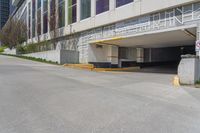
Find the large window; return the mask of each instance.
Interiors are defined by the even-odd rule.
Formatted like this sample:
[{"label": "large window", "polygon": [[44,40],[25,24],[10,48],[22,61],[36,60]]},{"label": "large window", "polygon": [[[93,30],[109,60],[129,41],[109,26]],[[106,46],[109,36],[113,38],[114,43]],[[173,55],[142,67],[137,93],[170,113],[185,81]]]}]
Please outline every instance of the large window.
[{"label": "large window", "polygon": [[52,31],[56,29],[57,27],[56,28],[57,24],[56,26],[57,19],[56,21],[57,18],[56,13],[56,0],[50,0],[50,24],[49,22],[50,26],[50,31]]},{"label": "large window", "polygon": [[43,32],[44,34],[48,32],[48,0],[43,0]]},{"label": "large window", "polygon": [[41,0],[38,0],[37,3],[37,34],[38,36],[41,35]]},{"label": "large window", "polygon": [[28,37],[30,40],[31,36],[31,3],[28,3]]},{"label": "large window", "polygon": [[96,0],[96,14],[99,14],[109,10],[109,0]]},{"label": "large window", "polygon": [[132,2],[135,0],[116,0],[116,7],[119,7]]},{"label": "large window", "polygon": [[59,0],[59,28],[66,26],[65,25],[65,1],[63,0]]},{"label": "large window", "polygon": [[32,0],[32,37],[35,37],[35,27],[36,29],[35,25],[36,11],[36,4],[35,0]]},{"label": "large window", "polygon": [[81,0],[81,20],[85,19],[91,16],[91,0]]},{"label": "large window", "polygon": [[77,20],[77,0],[68,0],[68,24],[71,24],[76,22]]}]

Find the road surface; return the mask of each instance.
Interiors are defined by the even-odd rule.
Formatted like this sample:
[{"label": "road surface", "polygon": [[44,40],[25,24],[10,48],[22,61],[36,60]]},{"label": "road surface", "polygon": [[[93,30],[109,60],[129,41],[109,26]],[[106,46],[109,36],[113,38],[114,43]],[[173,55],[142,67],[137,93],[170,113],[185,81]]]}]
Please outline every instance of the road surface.
[{"label": "road surface", "polygon": [[161,74],[129,72],[117,72],[101,73],[65,68],[60,66],[45,64],[17,58],[5,56],[0,56],[0,133],[200,133],[200,89],[197,89],[188,87],[176,88],[171,85],[171,80],[174,75],[166,74]]}]

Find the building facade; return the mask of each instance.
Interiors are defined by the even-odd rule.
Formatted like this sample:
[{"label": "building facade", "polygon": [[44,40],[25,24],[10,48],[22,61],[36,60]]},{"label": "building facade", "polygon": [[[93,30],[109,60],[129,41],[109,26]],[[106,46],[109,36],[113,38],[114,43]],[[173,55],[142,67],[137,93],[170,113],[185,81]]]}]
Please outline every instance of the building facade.
[{"label": "building facade", "polygon": [[37,42],[39,36],[40,41],[52,39],[52,31],[49,21],[51,18],[51,13],[54,8],[56,9],[57,33],[57,48],[74,51],[79,52],[79,63],[91,63],[98,67],[121,67],[153,62],[178,61],[181,54],[198,54],[198,48],[195,49],[195,42],[200,39],[200,22],[200,0],[133,0],[55,0],[55,5],[53,0],[13,0],[13,4],[18,7],[13,16],[19,19],[23,19],[27,25],[28,33],[28,43]]},{"label": "building facade", "polygon": [[7,21],[9,17],[9,0],[0,0],[0,30],[2,28]]}]

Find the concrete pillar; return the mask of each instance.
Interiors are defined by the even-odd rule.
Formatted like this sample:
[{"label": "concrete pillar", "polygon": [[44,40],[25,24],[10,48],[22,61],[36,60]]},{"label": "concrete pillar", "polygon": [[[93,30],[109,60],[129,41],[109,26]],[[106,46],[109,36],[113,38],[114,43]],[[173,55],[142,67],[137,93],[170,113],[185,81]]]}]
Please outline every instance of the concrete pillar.
[{"label": "concrete pillar", "polygon": [[65,26],[69,25],[68,24],[68,0],[65,0]]},{"label": "concrete pillar", "polygon": [[138,59],[136,59],[138,63],[140,63],[144,62],[144,48],[136,48],[137,52],[137,57],[136,58]]},{"label": "concrete pillar", "polygon": [[[200,44],[200,24],[198,24],[196,36],[196,49],[195,47],[196,51],[196,55],[188,56],[190,55],[183,55],[180,64],[179,62],[178,71],[178,76],[180,80],[180,83],[185,84],[196,84],[194,83],[198,80],[200,80],[200,57],[199,59],[200,55],[200,47],[198,46],[197,45]],[[196,57],[197,55],[198,57],[198,58]]]},{"label": "concrete pillar", "polygon": [[91,17],[95,17],[96,13],[96,0],[91,0]]},{"label": "concrete pillar", "polygon": [[107,58],[108,56],[108,61],[111,62],[111,66],[114,67],[118,67],[118,46],[110,45],[108,47],[108,54]]},{"label": "concrete pillar", "polygon": [[196,31],[196,48],[195,48],[196,50],[196,54],[199,58],[200,56],[200,46],[197,46],[198,45],[200,45],[200,23],[199,23]]},{"label": "concrete pillar", "polygon": [[111,11],[115,10],[116,0],[110,0],[109,3],[109,7],[110,11]]},{"label": "concrete pillar", "polygon": [[80,22],[80,16],[81,18],[80,13],[81,5],[81,1],[79,0],[77,0],[77,22]]}]

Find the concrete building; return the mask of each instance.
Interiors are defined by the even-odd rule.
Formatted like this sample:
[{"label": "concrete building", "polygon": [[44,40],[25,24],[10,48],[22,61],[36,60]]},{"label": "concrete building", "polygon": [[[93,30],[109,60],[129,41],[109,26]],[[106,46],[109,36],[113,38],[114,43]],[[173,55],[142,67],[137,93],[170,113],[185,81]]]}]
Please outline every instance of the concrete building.
[{"label": "concrete building", "polygon": [[170,62],[179,62],[181,54],[198,54],[199,48],[195,47],[196,41],[200,39],[200,4],[199,0],[117,0],[56,0],[56,5],[52,4],[52,0],[13,0],[13,4],[18,7],[13,16],[17,18],[24,19],[27,25],[28,31],[28,43],[37,42],[39,36],[40,40],[48,40],[52,39],[51,25],[47,22],[50,20],[52,6],[55,6],[57,10],[57,30],[58,36],[56,40],[57,48],[67,50],[79,52],[79,63],[91,63],[98,67],[122,67],[138,65],[143,66],[151,64]]},{"label": "concrete building", "polygon": [[9,0],[0,0],[0,30],[2,28],[7,21],[9,16]]},{"label": "concrete building", "polygon": [[9,6],[10,10],[9,8],[9,13],[12,17],[12,15],[15,10],[15,6],[12,5],[12,0],[9,0]]}]

